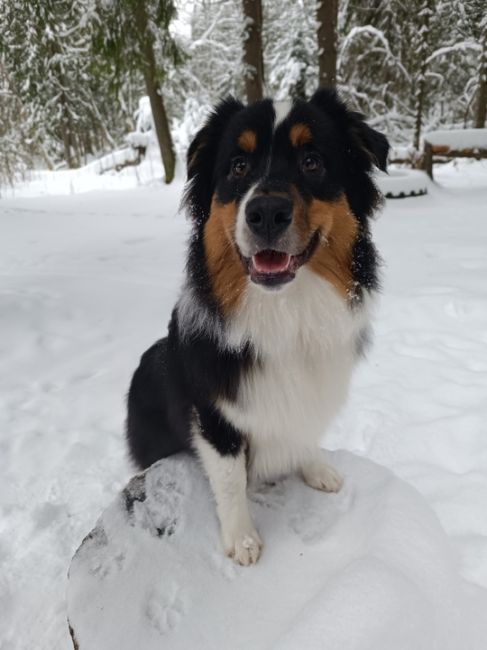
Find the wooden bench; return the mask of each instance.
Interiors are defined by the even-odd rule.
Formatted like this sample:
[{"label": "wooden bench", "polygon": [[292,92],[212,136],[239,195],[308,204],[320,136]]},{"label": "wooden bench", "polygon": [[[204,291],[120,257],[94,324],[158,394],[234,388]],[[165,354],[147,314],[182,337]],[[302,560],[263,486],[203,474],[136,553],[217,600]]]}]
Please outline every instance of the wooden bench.
[{"label": "wooden bench", "polygon": [[434,156],[439,156],[447,158],[465,157],[474,158],[478,160],[487,158],[487,129],[458,129],[454,130],[448,130],[434,131],[424,134],[424,141],[423,168],[432,180],[433,178],[433,170]]}]

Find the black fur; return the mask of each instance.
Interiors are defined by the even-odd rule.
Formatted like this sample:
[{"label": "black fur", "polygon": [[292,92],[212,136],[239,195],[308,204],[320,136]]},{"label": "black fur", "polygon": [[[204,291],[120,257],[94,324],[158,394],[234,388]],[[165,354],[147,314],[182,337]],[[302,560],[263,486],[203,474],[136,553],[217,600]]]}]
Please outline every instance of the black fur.
[{"label": "black fur", "polygon": [[188,183],[183,202],[187,207],[192,218],[196,221],[201,222],[205,220],[208,215],[215,182],[214,172],[215,163],[222,140],[221,135],[225,129],[229,120],[245,107],[242,103],[230,97],[220,103],[207,121],[203,128],[199,131],[190,145],[187,156]]},{"label": "black fur", "polygon": [[168,337],[159,341],[143,354],[139,366],[134,374],[128,395],[127,437],[131,456],[138,466],[145,468],[157,460],[189,448],[191,443],[191,420],[194,408],[199,416],[202,434],[223,454],[237,454],[243,443],[242,437],[212,406],[218,396],[231,400],[235,399],[238,383],[246,369],[250,367],[253,357],[249,347],[235,353],[219,350],[211,338],[201,335],[190,340],[181,341],[176,310],[174,311],[169,326]]},{"label": "black fur", "polygon": [[[333,200],[344,193],[359,225],[359,234],[354,246],[352,272],[356,285],[356,301],[360,302],[363,289],[378,289],[377,254],[369,234],[368,219],[380,202],[380,196],[370,176],[373,165],[385,170],[389,145],[385,137],[368,126],[360,114],[349,110],[333,91],[320,90],[307,102],[297,101],[286,119],[287,124],[305,122],[313,132],[313,143],[324,161],[326,175],[305,179],[299,172],[295,157],[306,155],[307,147],[298,153],[292,148],[284,126],[273,133],[274,107],[268,99],[247,108],[232,97],[220,103],[192,142],[188,152],[188,182],[183,201],[193,221],[193,230],[187,258],[187,290],[191,290],[192,299],[205,311],[205,318],[214,324],[215,333],[206,329],[183,338],[177,308],[173,311],[167,338],[162,339],[145,352],[133,377],[128,396],[127,438],[132,458],[141,467],[146,467],[161,458],[191,447],[191,424],[197,413],[202,435],[222,454],[237,454],[245,443],[245,436],[225,420],[215,405],[217,399],[235,400],[240,380],[258,362],[249,345],[238,351],[224,349],[216,343],[216,331],[223,328],[224,318],[211,287],[204,251],[204,228],[214,195],[223,203],[234,201],[238,204],[252,183],[258,180],[267,184],[266,189],[279,190],[293,184],[305,199]],[[257,133],[257,150],[248,154],[252,170],[246,178],[236,179],[229,172],[231,161],[241,153],[237,144],[238,135],[247,127]]]},{"label": "black fur", "polygon": [[191,403],[185,396],[182,383],[179,373],[170,373],[170,357],[168,337],[158,341],[142,355],[139,366],[133,376],[128,395],[127,437],[131,454],[134,460],[140,467],[145,468],[161,458],[174,454],[188,446],[190,438],[190,415]]}]

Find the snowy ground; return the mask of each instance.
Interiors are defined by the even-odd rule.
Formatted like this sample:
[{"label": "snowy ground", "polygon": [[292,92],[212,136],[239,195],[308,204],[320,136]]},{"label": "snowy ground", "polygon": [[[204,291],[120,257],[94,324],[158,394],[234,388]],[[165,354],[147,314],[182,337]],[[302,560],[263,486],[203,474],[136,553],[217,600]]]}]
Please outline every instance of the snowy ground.
[{"label": "snowy ground", "polygon": [[[79,543],[131,474],[122,442],[124,392],[141,351],[164,332],[181,277],[186,226],[183,216],[176,215],[181,185],[168,188],[155,185],[143,188],[38,197],[17,196],[0,199],[0,355],[2,370],[0,382],[0,650],[66,650],[71,647],[65,623],[66,570]],[[426,196],[389,202],[375,226],[375,237],[385,260],[383,297],[376,317],[375,344],[356,376],[348,406],[325,439],[329,447],[346,449],[385,465],[418,489],[435,511],[450,540],[464,578],[487,588],[487,404],[485,400],[487,385],[487,165],[468,162],[435,169],[438,185]]]}]

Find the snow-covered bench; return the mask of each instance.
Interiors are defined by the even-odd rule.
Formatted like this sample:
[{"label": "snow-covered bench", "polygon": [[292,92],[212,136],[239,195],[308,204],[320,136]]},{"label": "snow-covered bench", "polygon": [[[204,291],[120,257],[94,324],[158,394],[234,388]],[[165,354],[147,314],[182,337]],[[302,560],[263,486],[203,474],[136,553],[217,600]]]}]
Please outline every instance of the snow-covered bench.
[{"label": "snow-covered bench", "polygon": [[472,157],[478,159],[487,158],[487,129],[459,129],[455,130],[441,130],[429,132],[424,135],[424,168],[428,175],[433,179],[433,168],[434,156],[443,156],[448,158],[461,157]]},{"label": "snow-covered bench", "polygon": [[184,455],[167,458],[133,479],[105,511],[77,551],[69,569],[68,614],[74,647],[80,650],[164,650],[266,650],[386,648],[397,650],[463,649],[482,650],[487,646],[487,596],[463,581],[458,572],[457,560],[437,519],[420,494],[383,467],[347,452],[334,452],[330,459],[346,480],[340,494],[327,494],[310,489],[297,476],[249,490],[250,510],[264,541],[264,551],[257,566],[241,568],[223,555],[213,499],[197,459]]}]

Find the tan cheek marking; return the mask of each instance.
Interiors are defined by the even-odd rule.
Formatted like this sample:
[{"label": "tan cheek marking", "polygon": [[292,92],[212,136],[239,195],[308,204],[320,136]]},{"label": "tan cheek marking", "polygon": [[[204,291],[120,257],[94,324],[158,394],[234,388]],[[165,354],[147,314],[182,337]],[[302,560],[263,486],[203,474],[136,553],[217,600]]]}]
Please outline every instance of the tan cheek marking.
[{"label": "tan cheek marking", "polygon": [[291,129],[289,135],[291,142],[295,148],[311,142],[312,138],[312,134],[308,126],[304,124],[300,123],[301,124],[295,124]]},{"label": "tan cheek marking", "polygon": [[247,278],[241,260],[234,243],[234,235],[237,212],[237,207],[235,202],[224,204],[219,203],[214,196],[212,202],[209,217],[205,225],[204,234],[204,244],[207,266],[214,294],[224,313],[228,314],[236,309],[247,282]]},{"label": "tan cheek marking", "polygon": [[247,129],[241,133],[238,139],[238,144],[240,148],[244,151],[248,153],[252,153],[256,150],[257,142],[257,138],[255,132],[249,129]]},{"label": "tan cheek marking", "polygon": [[326,202],[314,199],[309,208],[308,213],[310,232],[320,229],[323,239],[318,245],[317,249],[308,264],[311,269],[332,284],[343,297],[348,298],[353,287],[353,276],[351,267],[353,246],[358,232],[358,224],[349,206],[347,199],[343,195],[335,202]]}]

